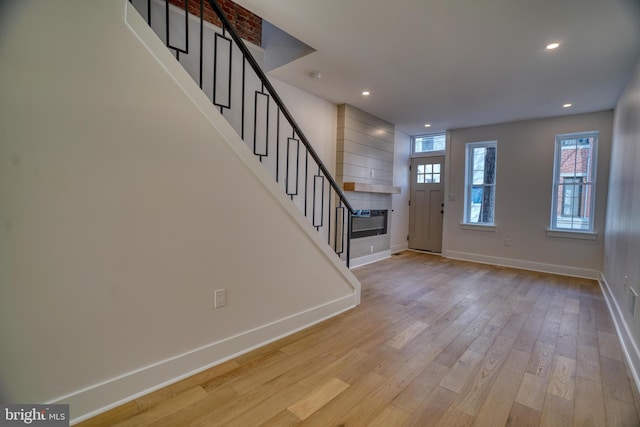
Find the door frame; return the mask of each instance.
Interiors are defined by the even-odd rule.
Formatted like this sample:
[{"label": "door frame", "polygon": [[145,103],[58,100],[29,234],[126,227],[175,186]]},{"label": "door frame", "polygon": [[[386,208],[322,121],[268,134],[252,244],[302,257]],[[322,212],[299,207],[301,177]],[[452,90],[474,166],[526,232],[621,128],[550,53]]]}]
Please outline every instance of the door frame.
[{"label": "door frame", "polygon": [[[432,254],[446,257],[448,245],[447,244],[447,231],[450,215],[446,215],[450,212],[450,202],[455,202],[458,196],[450,193],[449,182],[451,171],[451,142],[450,131],[445,131],[446,139],[445,150],[428,152],[414,153],[411,146],[407,167],[408,174],[407,191],[411,200],[410,188],[411,182],[411,171],[409,171],[411,163],[414,158],[433,157],[444,156],[444,163],[445,167],[444,176],[444,196],[443,200],[444,204],[443,227],[442,234],[442,249],[440,254],[434,253]],[[407,224],[409,224],[409,219],[410,211],[407,211]],[[413,138],[410,138],[410,144],[413,145]],[[408,241],[409,233],[407,233],[407,249],[408,247]]]}]

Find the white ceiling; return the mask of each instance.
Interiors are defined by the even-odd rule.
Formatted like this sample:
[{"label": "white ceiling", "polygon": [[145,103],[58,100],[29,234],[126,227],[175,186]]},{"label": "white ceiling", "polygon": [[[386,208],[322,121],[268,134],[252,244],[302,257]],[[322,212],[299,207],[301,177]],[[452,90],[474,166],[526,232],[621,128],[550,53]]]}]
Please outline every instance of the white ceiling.
[{"label": "white ceiling", "polygon": [[[235,0],[240,4],[314,48],[315,52],[269,72],[276,78],[338,104],[348,103],[395,124],[399,130],[412,135],[464,127],[526,119],[596,111],[613,108],[640,54],[640,0]],[[555,40],[561,44],[557,50],[549,51],[544,47]],[[314,70],[323,73],[320,81],[309,76]],[[369,97],[361,96],[363,90],[372,91]],[[573,103],[573,108],[562,108],[563,103]],[[432,123],[432,128],[425,129],[424,123]]]}]

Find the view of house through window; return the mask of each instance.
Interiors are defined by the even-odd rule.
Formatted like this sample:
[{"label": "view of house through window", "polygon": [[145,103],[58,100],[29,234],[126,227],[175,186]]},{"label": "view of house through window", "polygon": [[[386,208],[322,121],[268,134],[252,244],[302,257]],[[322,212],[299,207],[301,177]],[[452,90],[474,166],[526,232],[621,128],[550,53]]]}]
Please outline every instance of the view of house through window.
[{"label": "view of house through window", "polygon": [[554,170],[554,183],[552,204],[551,225],[551,230],[572,230],[593,231],[593,211],[595,195],[595,174],[598,132],[558,135],[556,139]]},{"label": "view of house through window", "polygon": [[416,136],[412,137],[412,149],[414,154],[425,153],[436,151],[444,151],[446,147],[446,134],[442,133],[440,134],[436,134],[424,135]]},{"label": "view of house through window", "polygon": [[496,167],[497,141],[490,142],[468,143],[466,151],[466,175],[465,198],[465,223],[490,225],[494,225],[495,195]]}]

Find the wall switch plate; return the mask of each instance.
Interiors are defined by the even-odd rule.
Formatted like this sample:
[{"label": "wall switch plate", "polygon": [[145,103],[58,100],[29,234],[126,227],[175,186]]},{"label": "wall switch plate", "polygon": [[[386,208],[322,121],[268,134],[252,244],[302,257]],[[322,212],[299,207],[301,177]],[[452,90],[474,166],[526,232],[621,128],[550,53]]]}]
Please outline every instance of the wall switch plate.
[{"label": "wall switch plate", "polygon": [[215,291],[214,292],[214,308],[218,308],[222,307],[226,305],[226,289],[220,289]]}]

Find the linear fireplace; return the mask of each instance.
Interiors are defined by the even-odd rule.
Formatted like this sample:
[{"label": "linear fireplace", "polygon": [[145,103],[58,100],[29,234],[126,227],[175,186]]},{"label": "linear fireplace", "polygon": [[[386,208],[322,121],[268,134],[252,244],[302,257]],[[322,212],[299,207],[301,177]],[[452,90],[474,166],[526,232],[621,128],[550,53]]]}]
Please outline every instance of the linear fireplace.
[{"label": "linear fireplace", "polygon": [[355,210],[351,218],[351,238],[357,238],[387,234],[387,222],[388,210]]}]

